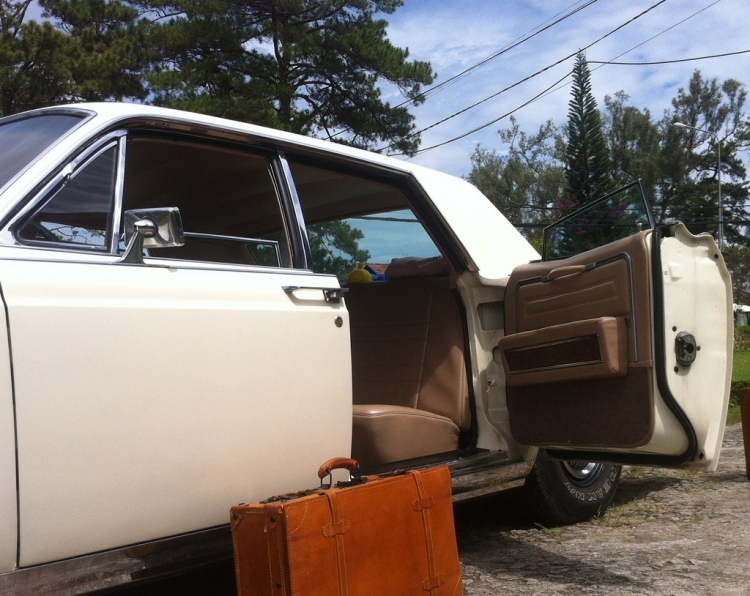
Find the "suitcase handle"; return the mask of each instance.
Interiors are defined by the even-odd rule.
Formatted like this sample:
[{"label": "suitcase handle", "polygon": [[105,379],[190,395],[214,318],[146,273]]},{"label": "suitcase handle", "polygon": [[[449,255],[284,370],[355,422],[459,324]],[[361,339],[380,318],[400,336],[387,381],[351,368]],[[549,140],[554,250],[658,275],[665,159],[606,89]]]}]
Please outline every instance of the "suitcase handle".
[{"label": "suitcase handle", "polygon": [[356,460],[345,458],[333,458],[322,464],[318,471],[318,477],[322,480],[327,476],[335,469],[345,469],[352,473],[358,472],[360,466]]},{"label": "suitcase handle", "polygon": [[[359,464],[356,460],[345,458],[334,458],[325,462],[318,470],[318,476],[321,482],[320,489],[327,489],[332,487],[332,481],[331,472],[335,469],[345,469],[349,471],[352,479],[351,482],[340,483],[336,486],[352,486],[364,483],[364,480],[361,476],[359,470]],[[324,479],[328,476],[330,479],[328,485],[324,484]]]}]

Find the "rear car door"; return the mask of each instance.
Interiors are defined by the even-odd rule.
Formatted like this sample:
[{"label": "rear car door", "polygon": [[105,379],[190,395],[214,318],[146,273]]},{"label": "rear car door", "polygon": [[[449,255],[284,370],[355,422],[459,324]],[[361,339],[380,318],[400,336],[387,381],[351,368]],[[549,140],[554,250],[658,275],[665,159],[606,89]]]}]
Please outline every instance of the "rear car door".
[{"label": "rear car door", "polygon": [[[632,197],[639,189],[632,187],[586,212],[578,213],[550,235],[545,251],[555,257],[576,252],[574,245],[589,249],[569,257],[520,266],[513,271],[506,290],[506,334],[499,346],[505,370],[511,431],[518,443],[546,448],[553,457],[570,460],[602,461],[712,470],[717,465],[725,421],[731,376],[732,342],[731,285],[720,253],[710,235],[693,236],[681,223],[649,229],[648,220],[624,222],[618,215],[633,211]],[[610,236],[623,238],[592,249]]]},{"label": "rear car door", "polygon": [[[348,455],[351,438],[351,383],[348,322],[345,307],[324,289],[339,288],[335,277],[306,271],[290,249],[289,214],[283,203],[277,155],[199,139],[119,132],[94,143],[59,172],[10,227],[19,244],[11,258],[0,260],[0,277],[11,337],[17,427],[20,566],[31,565],[226,524],[230,505],[305,486],[311,470],[333,455]],[[185,246],[152,250],[140,265],[121,261],[125,210],[179,206],[186,230]]]}]

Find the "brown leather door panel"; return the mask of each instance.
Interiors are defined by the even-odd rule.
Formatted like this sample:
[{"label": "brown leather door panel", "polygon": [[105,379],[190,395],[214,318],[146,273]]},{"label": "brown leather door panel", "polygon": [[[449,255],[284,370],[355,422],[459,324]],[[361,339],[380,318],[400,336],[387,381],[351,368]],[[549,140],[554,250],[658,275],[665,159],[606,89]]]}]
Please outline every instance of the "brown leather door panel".
[{"label": "brown leather door panel", "polygon": [[[508,404],[512,435],[522,444],[567,447],[633,447],[647,444],[653,431],[653,410],[651,335],[651,299],[648,244],[648,231],[564,260],[530,264],[514,269],[506,290],[506,336],[500,343],[508,380]],[[525,350],[519,360],[519,346]]]}]

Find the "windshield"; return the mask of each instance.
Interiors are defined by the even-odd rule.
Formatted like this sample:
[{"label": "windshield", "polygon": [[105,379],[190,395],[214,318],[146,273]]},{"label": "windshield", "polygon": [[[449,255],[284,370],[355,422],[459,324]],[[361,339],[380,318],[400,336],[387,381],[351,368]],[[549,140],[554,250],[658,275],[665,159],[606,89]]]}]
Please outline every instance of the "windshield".
[{"label": "windshield", "polygon": [[19,119],[11,119],[4,121],[0,121],[0,191],[14,178],[32,163],[52,145],[81,121],[84,116],[72,114],[45,114]]},{"label": "windshield", "polygon": [[576,255],[650,228],[654,227],[651,211],[643,191],[640,181],[636,181],[595,202],[580,209],[546,228],[544,234],[543,261],[561,259]]}]

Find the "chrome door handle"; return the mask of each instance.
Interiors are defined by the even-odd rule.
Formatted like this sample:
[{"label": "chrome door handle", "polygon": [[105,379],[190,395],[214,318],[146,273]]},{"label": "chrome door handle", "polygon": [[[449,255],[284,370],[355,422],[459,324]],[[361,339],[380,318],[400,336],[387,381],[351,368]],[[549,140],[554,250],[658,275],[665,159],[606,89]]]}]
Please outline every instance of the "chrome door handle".
[{"label": "chrome door handle", "polygon": [[322,291],[326,302],[338,304],[349,289],[347,288],[324,288],[308,286],[283,286],[282,288],[285,293],[290,294],[300,290],[315,290]]}]

